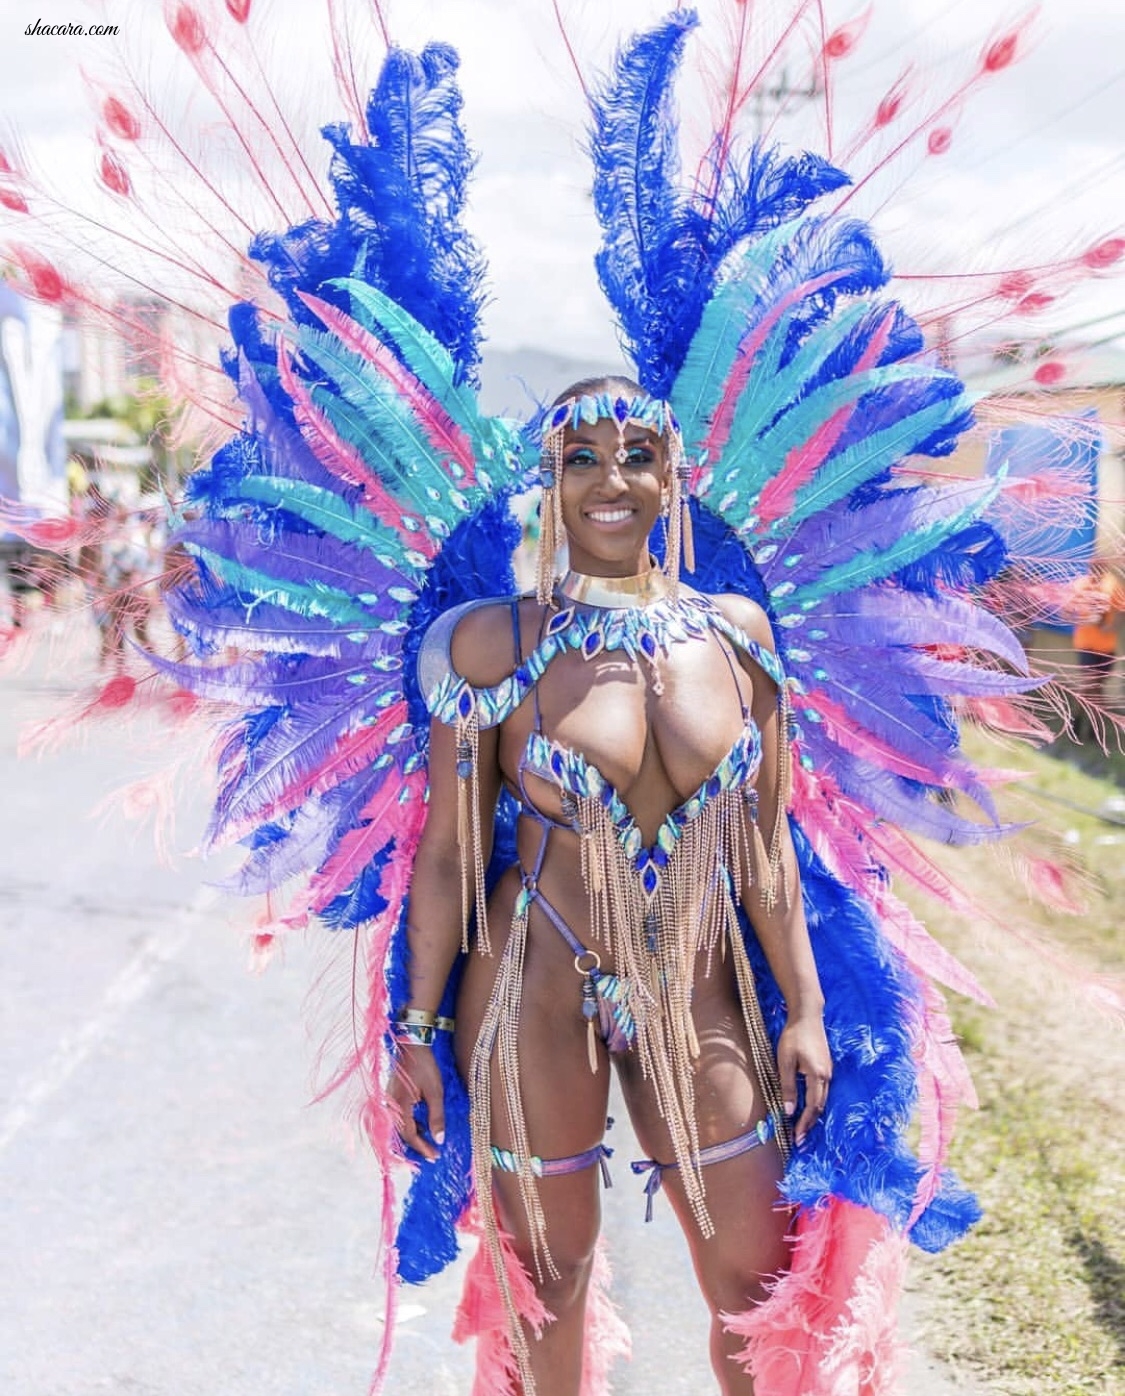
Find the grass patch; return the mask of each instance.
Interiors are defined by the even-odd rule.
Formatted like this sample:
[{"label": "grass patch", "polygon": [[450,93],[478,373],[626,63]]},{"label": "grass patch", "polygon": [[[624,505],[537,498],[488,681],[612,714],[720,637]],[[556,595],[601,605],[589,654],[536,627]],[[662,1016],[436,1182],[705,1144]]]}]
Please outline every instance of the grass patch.
[{"label": "grass patch", "polygon": [[[916,1283],[924,1295],[931,1349],[979,1377],[989,1391],[1014,1396],[1124,1396],[1125,1387],[1125,1095],[1120,1082],[1125,1037],[1065,982],[1058,967],[1045,971],[1027,951],[1003,957],[989,950],[993,936],[918,898],[910,898],[936,935],[978,973],[1000,1002],[992,1012],[961,1002],[954,1005],[954,1023],[976,1083],[982,1109],[964,1116],[950,1161],[981,1198],[986,1217],[962,1244],[914,1266]],[[1033,906],[1021,887],[998,887],[995,849],[961,850],[941,860],[965,886],[1012,924],[1023,921],[1036,933],[1055,940],[1084,972],[1121,975],[1125,963],[1125,830],[1083,811],[1112,810],[1115,786],[1036,752],[999,750],[974,737],[972,756],[989,764],[1027,771],[1014,816],[1025,819],[1033,806],[1040,818],[1033,842],[1076,852],[1088,868],[1089,910],[1080,917],[1064,917]]]}]

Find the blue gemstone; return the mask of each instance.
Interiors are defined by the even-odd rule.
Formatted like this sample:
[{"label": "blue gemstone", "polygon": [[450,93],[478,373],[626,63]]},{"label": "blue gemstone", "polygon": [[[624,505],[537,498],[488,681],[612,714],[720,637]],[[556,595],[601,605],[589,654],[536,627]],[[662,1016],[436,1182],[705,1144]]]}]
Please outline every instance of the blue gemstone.
[{"label": "blue gemstone", "polygon": [[668,855],[663,848],[658,847],[653,850],[652,856],[653,861],[658,867],[662,868],[666,866],[668,861]]},{"label": "blue gemstone", "polygon": [[656,655],[657,645],[652,633],[648,631],[644,631],[641,636],[640,641],[640,646],[645,655],[651,659]]},{"label": "blue gemstone", "polygon": [[567,422],[570,412],[570,407],[569,403],[562,403],[554,412],[551,419],[551,428],[556,429]]},{"label": "blue gemstone", "polygon": [[474,700],[473,695],[470,689],[466,688],[462,692],[458,700],[457,709],[459,716],[465,719],[471,716],[474,706]]},{"label": "blue gemstone", "polygon": [[600,630],[595,630],[589,633],[584,641],[582,647],[584,655],[588,658],[595,656],[601,649],[604,643],[604,636]]},{"label": "blue gemstone", "polygon": [[618,397],[614,400],[613,407],[614,419],[623,424],[629,415],[629,405],[622,397]]},{"label": "blue gemstone", "polygon": [[518,683],[525,684],[531,682],[531,677],[526,666],[521,664],[519,668],[515,671],[514,676]]},{"label": "blue gemstone", "polygon": [[707,783],[706,789],[708,798],[712,798],[721,793],[722,787],[721,781],[717,776],[713,776]]},{"label": "blue gemstone", "polygon": [[456,772],[459,779],[466,780],[470,777],[472,769],[472,763],[468,760],[459,760],[456,764]]},{"label": "blue gemstone", "polygon": [[649,865],[645,869],[642,875],[642,885],[646,894],[650,896],[654,894],[659,884],[659,875],[657,871],[653,866]]},{"label": "blue gemstone", "polygon": [[570,623],[573,617],[573,608],[568,608],[557,613],[549,622],[547,628],[547,633],[553,635],[566,628]]},{"label": "blue gemstone", "polygon": [[564,772],[564,764],[561,754],[557,751],[552,753],[550,760],[550,766],[553,773],[557,776],[561,778]]}]

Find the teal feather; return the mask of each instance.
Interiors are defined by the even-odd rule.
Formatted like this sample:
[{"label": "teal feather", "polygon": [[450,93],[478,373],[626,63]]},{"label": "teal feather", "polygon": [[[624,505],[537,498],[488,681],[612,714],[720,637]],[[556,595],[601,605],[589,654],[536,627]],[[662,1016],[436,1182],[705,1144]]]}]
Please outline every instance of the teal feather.
[{"label": "teal feather", "polygon": [[[804,343],[784,370],[777,369],[789,332],[791,314],[783,316],[761,350],[751,389],[744,392],[736,410],[730,440],[754,442],[785,405],[799,400],[803,387],[821,368],[830,355],[836,351],[872,307],[868,301],[847,308]],[[730,479],[737,479],[747,498],[755,496],[784,462],[772,454],[761,454],[755,449],[748,461],[742,461],[730,467]]]},{"label": "teal feather", "polygon": [[863,482],[881,473],[912,453],[917,445],[958,416],[961,410],[960,399],[939,402],[853,444],[823,464],[813,479],[798,491],[786,517],[775,522],[768,531],[772,535],[778,534],[838,501]]},{"label": "teal feather", "polygon": [[188,544],[188,550],[203,560],[214,574],[227,584],[254,597],[258,601],[277,605],[303,616],[329,619],[343,627],[361,628],[369,632],[373,627],[372,614],[344,593],[323,585],[305,585],[273,577],[258,569],[245,566],[210,549]]},{"label": "teal feather", "polygon": [[816,431],[841,409],[855,405],[862,396],[892,383],[929,382],[939,377],[953,378],[950,374],[938,373],[930,364],[904,363],[874,368],[822,384],[813,390],[758,437],[756,454],[764,459],[764,466],[770,478],[781,470],[791,452],[807,443]]},{"label": "teal feather", "polygon": [[453,491],[448,478],[432,456],[423,456],[422,432],[410,430],[410,426],[378,411],[382,405],[367,397],[354,403],[348,400],[349,394],[322,389],[312,391],[313,400],[340,437],[360,453],[373,473],[379,476],[388,494],[404,510],[403,525],[409,529],[411,513],[423,521],[437,538],[444,539],[463,516],[453,502]]},{"label": "teal feather", "polygon": [[696,443],[703,438],[738,357],[738,347],[751,325],[761,318],[758,308],[764,291],[779,294],[789,287],[772,285],[770,276],[776,256],[798,223],[796,219],[755,240],[742,242],[726,259],[713,296],[705,308],[700,321],[670,395],[686,442]]},{"label": "teal feather", "polygon": [[453,499],[457,492],[429,438],[402,395],[379,372],[342,345],[335,336],[303,327],[299,335],[302,354],[331,378],[333,386],[318,385],[309,390],[312,399],[340,437],[357,450],[367,464],[399,501],[425,518],[436,517],[449,529],[463,516]]},{"label": "teal feather", "polygon": [[398,534],[374,518],[364,509],[351,506],[333,492],[298,480],[268,476],[249,476],[240,483],[240,494],[249,501],[283,509],[342,542],[363,548],[386,565],[399,571],[407,580],[419,577],[426,567],[425,558],[409,549]]},{"label": "teal feather", "polygon": [[383,342],[390,342],[403,363],[466,434],[474,435],[481,423],[475,394],[469,387],[455,383],[456,366],[445,348],[399,305],[373,286],[351,278],[339,278],[329,284],[349,294],[353,319]]}]

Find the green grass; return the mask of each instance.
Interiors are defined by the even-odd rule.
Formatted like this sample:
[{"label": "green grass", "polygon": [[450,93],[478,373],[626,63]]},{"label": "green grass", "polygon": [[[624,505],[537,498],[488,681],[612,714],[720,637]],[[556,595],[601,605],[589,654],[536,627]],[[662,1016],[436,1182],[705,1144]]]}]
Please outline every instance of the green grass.
[{"label": "green grass", "polygon": [[[999,1000],[994,1011],[958,1001],[953,1019],[980,1095],[981,1110],[963,1115],[951,1162],[985,1205],[985,1219],[960,1246],[914,1267],[929,1318],[926,1333],[932,1349],[972,1375],[986,1390],[1011,1396],[1122,1396],[1125,1385],[1125,1035],[1064,984],[1060,968],[1040,969],[1027,951],[1005,958],[989,952],[994,936],[966,926],[949,912],[911,898],[936,934],[977,972]],[[975,739],[973,756],[1028,773],[1013,815],[1040,814],[1041,823],[1029,836],[1039,852],[1058,847],[1078,853],[1088,870],[1088,910],[1080,917],[1064,917],[1035,908],[1019,886],[1000,887],[994,852],[979,848],[941,858],[959,880],[1012,924],[1022,923],[1055,940],[1084,972],[1122,975],[1125,959],[1125,831],[1057,800],[1097,811],[1118,792],[1113,785],[1039,753],[989,749]]]}]

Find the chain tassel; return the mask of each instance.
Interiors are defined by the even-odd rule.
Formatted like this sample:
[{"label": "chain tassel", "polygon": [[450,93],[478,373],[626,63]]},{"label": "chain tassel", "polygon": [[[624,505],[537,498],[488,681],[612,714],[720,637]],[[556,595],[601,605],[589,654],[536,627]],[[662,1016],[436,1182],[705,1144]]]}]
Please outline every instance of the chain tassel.
[{"label": "chain tassel", "polygon": [[540,533],[536,567],[536,597],[541,606],[550,604],[556,581],[555,562],[564,538],[561,499],[561,489],[563,441],[561,431],[547,436],[543,439],[540,472],[541,495],[539,508],[540,520]]},{"label": "chain tassel", "polygon": [[455,728],[457,775],[457,825],[461,864],[462,951],[467,953],[469,948],[469,931],[475,901],[478,948],[485,954],[491,954],[487,917],[487,902],[480,805],[479,758],[479,717],[475,708],[467,718],[458,718]]}]

